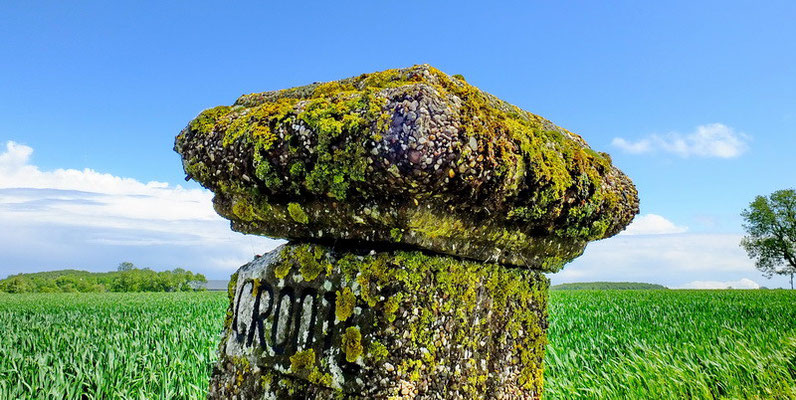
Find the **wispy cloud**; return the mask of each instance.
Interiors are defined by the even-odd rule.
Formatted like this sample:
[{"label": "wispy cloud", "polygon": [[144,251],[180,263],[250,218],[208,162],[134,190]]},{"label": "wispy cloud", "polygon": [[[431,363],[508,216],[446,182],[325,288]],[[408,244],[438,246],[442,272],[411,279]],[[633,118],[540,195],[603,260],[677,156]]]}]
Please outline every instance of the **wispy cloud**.
[{"label": "wispy cloud", "polygon": [[211,204],[212,194],[205,189],[190,189],[161,182],[141,182],[134,179],[115,176],[90,169],[60,169],[45,171],[31,163],[33,148],[13,142],[6,142],[5,151],[0,152],[0,224],[3,228],[0,234],[0,276],[30,269],[49,269],[73,266],[91,269],[113,268],[119,261],[130,260],[144,266],[159,266],[165,268],[184,266],[204,272],[231,271],[257,254],[270,250],[277,245],[278,241],[256,236],[242,235],[231,231],[228,223],[214,212]]},{"label": "wispy cloud", "polygon": [[636,216],[632,223],[620,234],[625,235],[650,235],[673,234],[677,234],[687,232],[688,228],[684,226],[679,226],[662,216],[654,214],[647,214]]},{"label": "wispy cloud", "polygon": [[677,155],[681,157],[734,158],[739,156],[748,150],[749,136],[720,123],[709,124],[697,126],[693,132],[686,134],[675,132],[662,135],[655,134],[636,140],[630,140],[622,138],[613,138],[612,145],[630,154],[646,154],[660,151]]},{"label": "wispy cloud", "polygon": [[747,278],[743,278],[735,281],[693,281],[685,284],[680,287],[682,289],[726,289],[730,288],[735,289],[759,289],[760,285],[756,282]]}]

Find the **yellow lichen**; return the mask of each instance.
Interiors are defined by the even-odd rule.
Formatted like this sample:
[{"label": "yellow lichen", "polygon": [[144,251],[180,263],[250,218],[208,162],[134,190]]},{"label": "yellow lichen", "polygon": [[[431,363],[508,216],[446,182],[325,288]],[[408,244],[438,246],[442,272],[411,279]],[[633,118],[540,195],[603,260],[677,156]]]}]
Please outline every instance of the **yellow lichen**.
[{"label": "yellow lichen", "polygon": [[354,308],[356,304],[356,297],[353,293],[350,288],[346,287],[341,291],[337,291],[335,300],[336,304],[335,310],[337,321],[345,321],[352,315]]},{"label": "yellow lichen", "polygon": [[292,372],[298,372],[303,370],[312,368],[314,366],[316,359],[316,355],[314,349],[310,348],[296,353],[290,357],[291,366],[290,368]]},{"label": "yellow lichen", "polygon": [[342,347],[346,357],[346,361],[355,363],[364,350],[361,342],[361,333],[359,327],[348,327],[345,332],[342,338]]},{"label": "yellow lichen", "polygon": [[306,224],[309,222],[309,218],[302,208],[298,203],[288,203],[288,210],[289,214],[294,221],[304,224]]}]

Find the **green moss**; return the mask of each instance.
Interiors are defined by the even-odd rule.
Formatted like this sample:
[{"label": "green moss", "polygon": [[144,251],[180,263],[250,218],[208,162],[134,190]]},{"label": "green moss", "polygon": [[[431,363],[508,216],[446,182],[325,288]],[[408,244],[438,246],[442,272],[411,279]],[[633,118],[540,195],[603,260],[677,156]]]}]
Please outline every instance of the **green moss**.
[{"label": "green moss", "polygon": [[210,174],[209,169],[204,162],[200,161],[193,162],[189,162],[185,164],[185,172],[196,180],[200,182],[208,181],[207,180]]},{"label": "green moss", "polygon": [[251,294],[256,297],[260,290],[261,286],[262,280],[258,278],[253,278],[252,283]]},{"label": "green moss", "polygon": [[367,137],[375,122],[381,120],[384,125],[389,117],[380,110],[387,100],[376,97],[371,90],[359,91],[344,91],[332,96],[325,95],[312,100],[297,117],[307,125],[315,134],[317,143],[313,151],[316,155],[313,169],[306,174],[305,187],[313,194],[326,196],[341,200],[347,199],[350,183],[364,181],[367,164],[366,151],[359,138]]},{"label": "green moss", "polygon": [[394,242],[400,242],[403,236],[403,232],[402,229],[398,228],[394,228],[390,230],[390,235]]},{"label": "green moss", "polygon": [[310,372],[307,378],[309,382],[321,385],[327,387],[333,387],[334,383],[334,379],[332,375],[328,373],[322,373],[316,368]]},{"label": "green moss", "polygon": [[234,356],[229,359],[235,367],[236,371],[235,383],[234,387],[239,390],[243,385],[244,381],[252,374],[252,369],[250,363],[248,359],[244,357],[234,357]]},{"label": "green moss", "polygon": [[389,351],[388,351],[386,346],[377,341],[372,341],[368,346],[367,356],[371,361],[376,362],[383,360],[389,355]]},{"label": "green moss", "polygon": [[277,279],[284,279],[290,272],[292,268],[293,263],[287,260],[284,260],[275,266],[274,270],[274,274]]},{"label": "green moss", "polygon": [[399,308],[402,300],[404,296],[402,293],[398,293],[389,297],[384,304],[384,313],[386,318],[389,322],[393,322],[397,316],[395,314]]},{"label": "green moss", "polygon": [[268,391],[274,379],[273,377],[273,373],[269,371],[265,371],[261,377],[260,386],[266,391]]},{"label": "green moss", "polygon": [[312,248],[308,245],[303,245],[295,248],[291,256],[299,263],[299,271],[305,281],[312,281],[322,272],[324,272],[331,268],[331,264],[324,260],[324,253],[316,251],[318,248]]},{"label": "green moss", "polygon": [[251,221],[255,219],[254,208],[250,202],[246,198],[240,197],[235,200],[232,207],[233,212],[239,220],[247,221]]},{"label": "green moss", "polygon": [[228,283],[227,292],[230,303],[232,302],[236,293],[237,281],[238,276],[238,272],[236,272],[232,274]]},{"label": "green moss", "polygon": [[291,112],[296,103],[296,99],[287,99],[283,98],[272,102],[262,104],[241,114],[236,116],[234,120],[230,122],[226,130],[223,142],[224,145],[230,145],[240,138],[243,138],[257,144],[262,150],[269,150],[277,139],[273,131],[279,125],[289,118]]},{"label": "green moss", "polygon": [[335,300],[336,304],[335,313],[338,321],[345,321],[352,315],[354,308],[356,304],[356,297],[353,293],[350,288],[346,287],[341,291],[337,291]]},{"label": "green moss", "polygon": [[253,164],[255,171],[255,176],[263,182],[265,186],[273,191],[278,191],[285,185],[279,175],[274,169],[270,162],[262,156],[262,152],[257,147],[253,157]]},{"label": "green moss", "polygon": [[214,128],[220,118],[227,115],[232,107],[225,106],[218,106],[206,110],[199,114],[195,119],[190,122],[189,126],[191,130],[204,134],[210,133]]},{"label": "green moss", "polygon": [[304,224],[306,224],[309,222],[309,218],[300,205],[296,203],[288,203],[288,211],[292,219],[297,222]]},{"label": "green moss", "polygon": [[300,162],[296,162],[291,165],[290,170],[290,175],[294,177],[300,177],[304,176],[306,172],[304,166],[305,165]]},{"label": "green moss", "polygon": [[236,272],[231,275],[230,280],[228,283],[227,292],[230,307],[228,307],[225,317],[224,326],[225,330],[231,327],[234,316],[233,307],[231,306],[236,293],[237,287],[237,281],[238,273]]},{"label": "green moss", "polygon": [[348,362],[356,362],[358,358],[362,355],[363,347],[361,342],[362,338],[360,330],[358,327],[348,327],[345,332],[342,338],[342,347]]}]

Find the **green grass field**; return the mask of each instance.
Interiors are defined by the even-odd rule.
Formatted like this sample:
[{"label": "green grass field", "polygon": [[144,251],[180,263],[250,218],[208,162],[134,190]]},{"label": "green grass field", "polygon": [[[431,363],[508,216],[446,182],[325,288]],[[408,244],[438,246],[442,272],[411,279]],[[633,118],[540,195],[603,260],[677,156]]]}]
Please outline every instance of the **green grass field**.
[{"label": "green grass field", "polygon": [[[546,399],[716,399],[796,399],[796,291],[564,291],[551,293],[551,320],[546,376]],[[170,293],[128,294],[107,293],[101,294],[0,294],[0,399],[204,398],[227,301],[225,293]]]},{"label": "green grass field", "polygon": [[9,294],[0,294],[0,392],[0,399],[105,399],[128,398],[139,399],[202,398],[206,396],[208,380],[228,300],[225,293],[141,293]]},{"label": "green grass field", "polygon": [[753,290],[749,291],[573,291],[551,292],[549,343],[546,361],[546,389],[548,399],[796,399],[796,291]]}]

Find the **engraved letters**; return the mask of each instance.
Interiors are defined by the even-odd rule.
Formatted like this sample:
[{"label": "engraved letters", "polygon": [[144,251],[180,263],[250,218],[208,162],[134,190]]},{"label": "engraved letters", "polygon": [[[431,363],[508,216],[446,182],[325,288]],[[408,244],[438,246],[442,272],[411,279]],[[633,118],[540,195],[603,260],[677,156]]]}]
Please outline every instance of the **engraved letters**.
[{"label": "engraved letters", "polygon": [[[319,352],[329,349],[332,345],[333,338],[336,331],[335,296],[334,292],[320,292],[317,288],[285,286],[278,289],[265,280],[246,279],[238,288],[234,302],[234,314],[231,328],[236,342],[247,347],[270,348],[275,355],[282,355],[312,348]],[[251,311],[245,306],[253,301]]]}]

